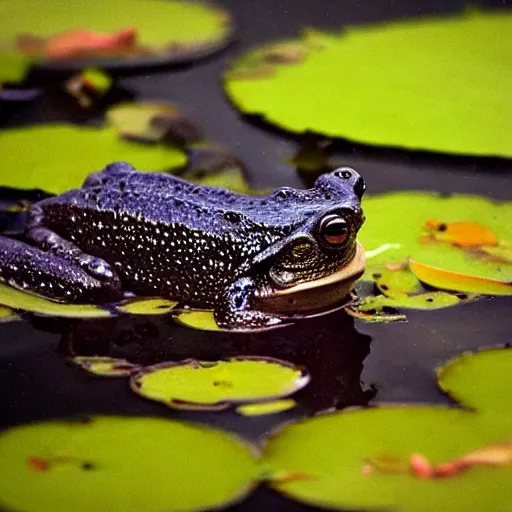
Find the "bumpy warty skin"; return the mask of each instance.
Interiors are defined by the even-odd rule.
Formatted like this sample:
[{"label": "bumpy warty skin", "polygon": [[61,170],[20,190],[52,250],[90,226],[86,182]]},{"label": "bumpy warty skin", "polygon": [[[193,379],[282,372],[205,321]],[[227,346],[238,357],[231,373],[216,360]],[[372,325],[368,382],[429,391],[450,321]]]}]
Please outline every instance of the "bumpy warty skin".
[{"label": "bumpy warty skin", "polygon": [[171,175],[136,171],[128,164],[116,163],[89,177],[81,189],[73,190],[40,203],[44,214],[44,225],[78,246],[86,253],[93,254],[111,263],[119,275],[126,289],[141,294],[155,294],[177,298],[192,305],[211,306],[217,301],[225,288],[239,277],[251,272],[252,261],[259,254],[298,231],[310,231],[310,222],[326,211],[345,207],[353,209],[356,215],[360,215],[359,200],[354,193],[353,186],[330,174],[321,177],[310,190],[280,189],[267,196],[255,197],[239,194],[222,189],[193,185]]}]

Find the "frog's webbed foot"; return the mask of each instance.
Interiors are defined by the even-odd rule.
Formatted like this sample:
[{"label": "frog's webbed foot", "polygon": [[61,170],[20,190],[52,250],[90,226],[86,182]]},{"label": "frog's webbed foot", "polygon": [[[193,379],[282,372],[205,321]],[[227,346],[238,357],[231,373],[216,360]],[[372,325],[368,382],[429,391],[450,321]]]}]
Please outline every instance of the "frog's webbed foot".
[{"label": "frog's webbed foot", "polygon": [[54,300],[64,302],[80,302],[84,303],[97,302],[111,302],[119,299],[122,294],[119,287],[110,282],[104,282],[94,278],[87,272],[68,260],[20,241],[0,236],[0,281],[4,281],[13,287]]},{"label": "frog's webbed foot", "polygon": [[249,278],[242,278],[235,282],[227,291],[224,296],[222,305],[216,308],[214,313],[215,321],[221,329],[240,331],[261,330],[279,326],[288,322],[275,315],[256,310],[251,309],[250,304],[250,298],[255,288],[253,280]]},{"label": "frog's webbed foot", "polygon": [[41,209],[35,206],[31,212],[28,226],[25,235],[26,239],[34,245],[44,251],[52,254],[66,260],[79,267],[86,272],[93,278],[103,282],[109,282],[111,286],[120,287],[120,282],[118,277],[111,267],[107,262],[100,258],[92,256],[81,251],[81,249],[71,242],[63,238],[43,225],[44,215]]}]

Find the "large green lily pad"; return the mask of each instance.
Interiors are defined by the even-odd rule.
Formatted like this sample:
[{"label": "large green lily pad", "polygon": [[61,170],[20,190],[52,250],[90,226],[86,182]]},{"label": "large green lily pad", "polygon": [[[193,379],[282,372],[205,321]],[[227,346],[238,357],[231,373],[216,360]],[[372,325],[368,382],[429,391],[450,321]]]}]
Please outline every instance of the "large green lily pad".
[{"label": "large green lily pad", "polygon": [[138,169],[150,171],[163,171],[185,164],[185,156],[182,151],[167,145],[151,145],[122,140],[112,128],[79,127],[63,124],[48,124],[35,127],[4,130],[0,132],[0,186],[6,186],[25,189],[40,189],[56,194],[81,186],[88,174],[103,169],[107,164],[117,161],[127,161]]},{"label": "large green lily pad", "polygon": [[361,411],[353,411],[326,415],[286,427],[270,440],[265,450],[264,459],[271,473],[271,486],[294,499],[314,505],[354,510],[387,509],[418,512],[436,510],[450,511],[471,510],[497,511],[506,509],[512,500],[512,467],[476,467],[451,478],[422,479],[411,474],[407,468],[411,454],[419,453],[435,463],[456,459],[510,433],[510,421],[506,427],[499,428],[482,421],[474,414],[456,408],[411,406],[387,406]]},{"label": "large green lily pad", "polygon": [[[97,59],[97,63],[104,63],[110,66],[129,65],[157,62],[170,62],[209,53],[225,45],[232,32],[229,14],[222,9],[199,1],[184,2],[175,0],[126,0],[120,3],[115,0],[92,0],[85,3],[78,0],[48,0],[42,9],[38,0],[29,0],[22,2],[14,0],[5,0],[0,3],[0,43],[3,48],[9,48],[15,53],[17,36],[24,34],[44,38],[71,30],[81,29],[107,33],[134,26],[137,34],[137,44],[152,51],[149,55],[138,55],[115,59]],[[77,66],[81,66],[82,62],[78,59]]]},{"label": "large green lily pad", "polygon": [[416,405],[388,405],[324,415],[287,426],[271,437],[265,449],[264,460],[270,473],[270,485],[286,495],[309,504],[346,509],[394,509],[402,511],[459,510],[478,510],[499,511],[507,509],[512,497],[510,482],[512,477],[512,422],[508,413],[511,404],[510,389],[512,382],[512,350],[505,348],[465,354],[449,362],[436,371],[440,387],[454,398],[462,400],[464,405],[475,406],[476,410],[455,407]]},{"label": "large green lily pad", "polygon": [[509,221],[512,216],[512,201],[504,202],[495,202],[483,197],[472,195],[458,195],[446,196],[423,192],[392,192],[367,198],[363,202],[363,209],[367,219],[360,233],[359,237],[367,252],[368,273],[375,272],[375,268],[385,264],[398,263],[402,260],[412,258],[422,263],[449,270],[479,277],[512,281],[512,262],[498,260],[487,256],[485,252],[479,253],[479,246],[466,250],[449,241],[432,239],[425,223],[433,220],[446,224],[463,221],[477,223],[491,229],[501,244],[512,244],[512,225]]},{"label": "large green lily pad", "polygon": [[[512,202],[495,202],[483,197],[471,195],[459,195],[445,196],[433,193],[413,192],[394,192],[368,197],[362,200],[366,221],[358,237],[366,250],[367,268],[362,280],[373,282],[378,296],[365,297],[361,303],[361,311],[379,310],[385,307],[425,309],[435,309],[452,306],[471,297],[473,293],[488,294],[512,294],[512,288],[506,284],[512,280],[512,227],[508,219],[512,218]],[[462,296],[442,291],[432,292],[425,289],[411,269],[415,270],[426,284],[439,284],[438,288],[469,294]],[[431,274],[437,278],[430,282]]]},{"label": "large green lily pad", "polygon": [[[190,511],[223,506],[244,496],[251,488],[258,472],[253,449],[247,444],[222,432],[195,425],[153,418],[95,417],[86,422],[54,421],[12,428],[0,434],[0,502],[5,509],[38,512],[107,510],[111,512],[140,511]],[[204,477],[208,467],[208,478]]]},{"label": "large green lily pad", "polygon": [[300,133],[311,131],[333,137],[340,137],[363,143],[460,154],[512,156],[512,109],[509,97],[512,86],[512,50],[508,35],[512,30],[512,16],[507,12],[488,13],[471,11],[454,17],[426,18],[359,27],[350,27],[344,32],[330,34],[306,30],[299,40],[275,44],[251,51],[233,64],[225,76],[225,88],[233,103],[244,113],[261,115],[268,121],[289,131]]},{"label": "large green lily pad", "polygon": [[31,60],[20,54],[2,51],[0,48],[0,87],[3,82],[19,82],[23,80],[29,69],[31,64]]}]

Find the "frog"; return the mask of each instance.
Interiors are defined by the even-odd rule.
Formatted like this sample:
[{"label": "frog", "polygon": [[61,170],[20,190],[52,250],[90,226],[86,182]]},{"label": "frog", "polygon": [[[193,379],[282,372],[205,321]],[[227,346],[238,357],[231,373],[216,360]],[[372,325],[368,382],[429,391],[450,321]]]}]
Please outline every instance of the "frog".
[{"label": "frog", "polygon": [[183,309],[211,310],[220,329],[235,331],[260,330],[283,325],[336,308],[346,300],[353,284],[364,272],[364,251],[356,237],[364,221],[361,199],[365,190],[365,182],[358,172],[349,167],[342,167],[320,176],[309,190],[282,187],[265,195],[252,196],[217,187],[197,185],[167,173],[140,171],[125,162],[115,162],[88,176],[81,187],[31,204],[23,234],[17,237],[0,236],[0,280],[13,287],[57,302],[87,304],[112,304],[131,296],[149,297],[156,296],[176,300]]}]

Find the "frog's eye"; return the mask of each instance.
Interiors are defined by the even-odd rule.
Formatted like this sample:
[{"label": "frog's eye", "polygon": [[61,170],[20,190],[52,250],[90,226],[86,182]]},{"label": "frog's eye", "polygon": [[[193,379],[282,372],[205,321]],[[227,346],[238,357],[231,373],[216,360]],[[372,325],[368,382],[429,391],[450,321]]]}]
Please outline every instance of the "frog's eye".
[{"label": "frog's eye", "polygon": [[319,233],[322,241],[328,246],[333,247],[338,247],[344,244],[350,235],[350,228],[348,222],[343,218],[337,215],[328,215],[322,219],[319,229]]}]

